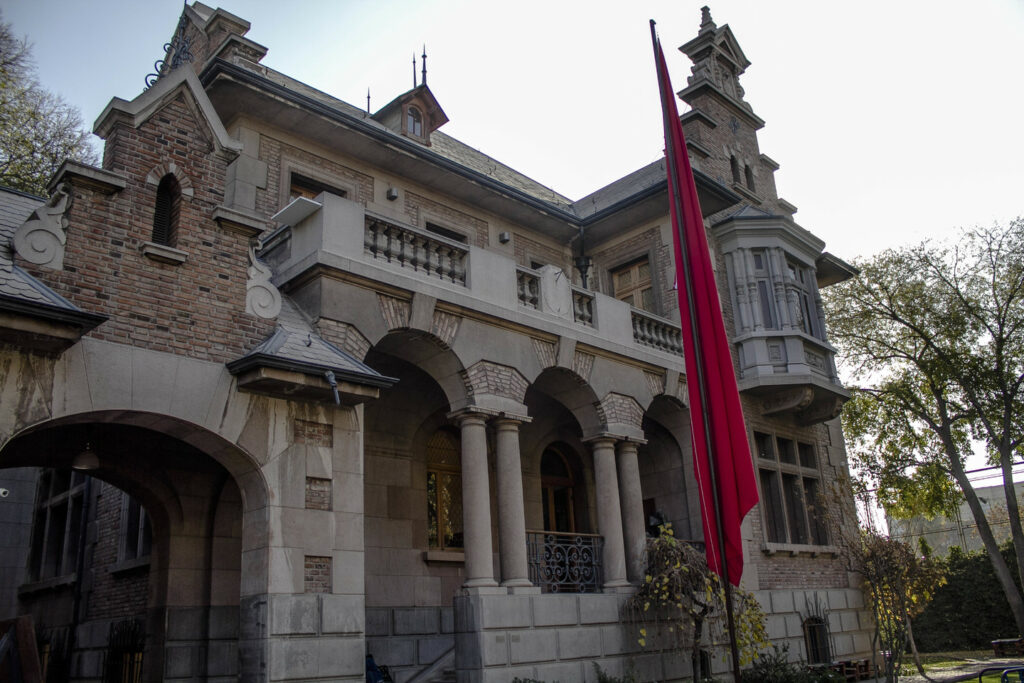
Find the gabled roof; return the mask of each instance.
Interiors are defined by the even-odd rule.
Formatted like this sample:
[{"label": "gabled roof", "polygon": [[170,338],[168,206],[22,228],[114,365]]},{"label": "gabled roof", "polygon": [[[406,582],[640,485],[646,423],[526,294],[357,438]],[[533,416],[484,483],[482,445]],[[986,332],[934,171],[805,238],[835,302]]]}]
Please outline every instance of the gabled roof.
[{"label": "gabled roof", "polygon": [[425,128],[423,137],[428,139],[432,132],[448,122],[448,118],[433,94],[426,85],[422,84],[398,96],[371,116],[374,120],[385,123],[396,114],[400,115],[402,107],[410,103],[418,105],[423,111]]}]

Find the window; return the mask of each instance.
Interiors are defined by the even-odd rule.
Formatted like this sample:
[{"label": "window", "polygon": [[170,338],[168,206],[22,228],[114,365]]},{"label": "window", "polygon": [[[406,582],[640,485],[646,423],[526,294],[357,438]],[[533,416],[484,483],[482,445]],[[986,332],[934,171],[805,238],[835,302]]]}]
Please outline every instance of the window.
[{"label": "window", "polygon": [[406,132],[412,135],[419,137],[423,137],[423,131],[422,116],[419,110],[413,106],[407,108],[406,127]]},{"label": "window", "polygon": [[173,174],[169,173],[162,177],[157,188],[152,237],[151,241],[157,244],[168,246],[173,246],[176,240],[181,203],[181,189],[177,179]]},{"label": "window", "polygon": [[829,632],[827,622],[821,617],[813,616],[807,618],[803,623],[803,628],[808,664],[826,664],[831,663],[831,657],[829,641]]},{"label": "window", "polygon": [[745,165],[745,176],[746,184],[747,188],[751,191],[755,191],[755,186],[753,170],[750,165]]},{"label": "window", "polygon": [[430,222],[426,222],[425,227],[427,231],[457,242],[464,243],[468,242],[467,237],[463,234],[436,224]]},{"label": "window", "polygon": [[802,330],[809,335],[819,338],[823,338],[821,331],[821,325],[814,302],[815,301],[814,276],[812,270],[791,259],[787,259],[787,272],[791,285],[795,286],[797,294],[798,315]]},{"label": "window", "polygon": [[732,178],[733,182],[737,184],[741,183],[741,179],[740,166],[738,161],[734,154],[730,158],[730,163]]},{"label": "window", "polygon": [[649,260],[645,257],[634,261],[611,271],[614,297],[646,311],[654,312],[655,305]]},{"label": "window", "polygon": [[770,280],[768,253],[763,249],[751,251],[753,269],[755,278],[761,323],[765,329],[779,329],[772,284]]},{"label": "window", "polygon": [[37,489],[37,501],[33,525],[33,533],[29,565],[30,580],[36,581],[73,574],[76,570],[78,549],[80,540],[86,476],[79,472],[68,469],[55,470],[47,469],[41,474]]},{"label": "window", "polygon": [[122,497],[119,555],[119,561],[128,561],[144,558],[150,555],[152,540],[151,530],[147,514],[139,501],[123,492]]},{"label": "window", "polygon": [[547,448],[542,455],[541,464],[541,477],[544,530],[570,533],[576,531],[573,488],[574,482],[571,469],[565,457],[555,448]]},{"label": "window", "polygon": [[426,449],[427,473],[428,547],[442,549],[463,549],[463,519],[460,442],[455,433],[447,429],[440,429],[428,440]]},{"label": "window", "polygon": [[302,197],[313,200],[323,192],[328,192],[340,197],[347,197],[346,191],[327,184],[303,175],[292,172],[290,178],[289,199],[293,200],[298,197]]},{"label": "window", "polygon": [[827,545],[829,541],[820,501],[820,476],[817,466],[817,457],[813,445],[755,431],[754,436],[761,491],[766,541],[773,543],[784,543],[804,545]]}]

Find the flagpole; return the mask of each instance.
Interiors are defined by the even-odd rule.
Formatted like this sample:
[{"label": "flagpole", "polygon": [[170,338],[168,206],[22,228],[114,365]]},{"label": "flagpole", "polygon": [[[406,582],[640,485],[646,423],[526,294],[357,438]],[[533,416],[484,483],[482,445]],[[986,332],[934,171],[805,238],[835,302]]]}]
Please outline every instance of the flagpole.
[{"label": "flagpole", "polygon": [[[729,577],[717,483],[715,460],[712,456],[714,452],[714,440],[709,419],[705,378],[702,363],[703,351],[695,314],[696,309],[690,276],[691,269],[690,258],[681,224],[676,226],[679,235],[683,274],[683,285],[687,297],[691,335],[697,360],[695,364],[697,385],[700,397],[706,449],[706,458],[712,493],[712,506],[715,517],[721,574],[725,595],[727,623],[734,681],[739,683],[740,677],[739,655],[736,640],[732,587]],[[667,74],[662,73],[663,65],[659,57],[660,41],[657,36],[654,19],[650,24],[659,78],[659,91],[662,101],[663,119],[666,141],[666,156],[668,184],[677,208],[677,215],[682,221],[682,210],[681,193],[678,184],[679,177],[671,149],[671,132],[668,108],[664,99],[673,93],[666,93]],[[695,681],[699,672],[693,671]]]}]

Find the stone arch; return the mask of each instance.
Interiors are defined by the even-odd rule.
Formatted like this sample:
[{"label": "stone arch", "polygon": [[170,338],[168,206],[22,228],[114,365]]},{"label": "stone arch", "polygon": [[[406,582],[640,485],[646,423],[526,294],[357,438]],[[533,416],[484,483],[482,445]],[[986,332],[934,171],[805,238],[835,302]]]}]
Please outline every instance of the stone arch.
[{"label": "stone arch", "polygon": [[151,186],[156,190],[165,176],[170,175],[174,177],[178,183],[181,196],[185,201],[191,201],[194,196],[194,189],[192,181],[182,168],[172,161],[168,161],[153,167],[148,173],[145,181],[147,185]]},{"label": "stone arch", "polygon": [[678,398],[663,394],[655,397],[644,413],[642,426],[647,443],[638,449],[638,461],[644,500],[654,499],[662,506],[660,510],[673,525],[679,538],[699,539],[701,535],[701,521],[698,496],[693,471],[689,410]]},{"label": "stone arch", "polygon": [[[265,516],[270,496],[257,463],[239,447],[201,427],[169,416],[140,412],[107,410],[79,413],[37,423],[18,432],[0,448],[0,467],[36,467],[69,468],[84,448],[98,457],[98,467],[86,473],[91,477],[111,484],[139,501],[145,509],[151,525],[153,542],[148,567],[148,595],[145,606],[147,653],[144,660],[150,678],[190,647],[197,663],[219,646],[221,652],[237,650],[237,626],[243,581],[243,514],[251,523]],[[267,586],[265,564],[249,563],[246,584]],[[259,552],[264,539],[249,538],[249,551]],[[190,631],[188,646],[181,642],[183,627]],[[79,626],[89,627],[85,617]]]},{"label": "stone arch", "polygon": [[600,399],[590,384],[581,376],[569,369],[560,367],[544,369],[533,381],[527,393],[534,391],[544,394],[563,406],[572,414],[579,426],[583,439],[605,432],[606,426],[599,409]]},{"label": "stone arch", "polygon": [[449,404],[451,410],[458,410],[471,404],[471,395],[465,379],[465,367],[455,352],[439,338],[428,332],[409,329],[398,329],[390,332],[378,341],[367,353],[367,362],[380,371],[373,359],[375,354],[383,354],[413,365],[428,374],[442,390]]}]

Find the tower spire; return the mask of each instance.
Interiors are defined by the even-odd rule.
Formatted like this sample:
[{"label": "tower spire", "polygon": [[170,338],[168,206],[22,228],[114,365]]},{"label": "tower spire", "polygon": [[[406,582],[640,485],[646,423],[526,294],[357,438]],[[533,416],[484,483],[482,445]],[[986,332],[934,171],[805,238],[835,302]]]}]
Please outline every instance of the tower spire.
[{"label": "tower spire", "polygon": [[417,86],[416,56],[414,52],[412,59],[412,65],[413,85],[414,90]]},{"label": "tower spire", "polygon": [[424,87],[427,83],[427,70],[426,65],[427,55],[425,49],[425,42],[423,46],[422,61],[422,75],[421,82]]},{"label": "tower spire", "polygon": [[701,11],[702,15],[699,33],[704,33],[716,29],[717,27],[711,16],[710,10],[708,6],[702,6]]}]

